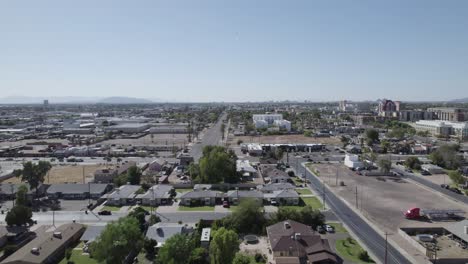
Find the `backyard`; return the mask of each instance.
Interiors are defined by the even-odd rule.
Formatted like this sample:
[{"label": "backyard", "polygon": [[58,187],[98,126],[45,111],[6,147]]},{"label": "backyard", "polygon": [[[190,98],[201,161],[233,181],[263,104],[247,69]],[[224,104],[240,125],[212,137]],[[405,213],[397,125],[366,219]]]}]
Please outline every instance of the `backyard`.
[{"label": "backyard", "polygon": [[351,238],[346,239],[336,240],[336,248],[338,252],[338,253],[341,257],[354,263],[375,263],[374,261],[370,259],[370,256],[367,261],[362,259],[364,259],[365,258],[360,258],[360,256],[364,251],[360,245],[359,246],[358,242]]}]

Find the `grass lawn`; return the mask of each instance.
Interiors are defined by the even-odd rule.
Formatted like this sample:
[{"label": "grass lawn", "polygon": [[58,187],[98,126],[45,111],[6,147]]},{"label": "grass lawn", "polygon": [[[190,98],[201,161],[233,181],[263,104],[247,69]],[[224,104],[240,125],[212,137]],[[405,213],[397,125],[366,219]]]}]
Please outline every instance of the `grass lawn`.
[{"label": "grass lawn", "polygon": [[[137,207],[140,207],[145,210],[149,212],[151,212],[153,208],[154,207],[144,205],[140,205]],[[159,207],[155,206],[154,209],[156,209]]]},{"label": "grass lawn", "polygon": [[311,189],[307,189],[303,188],[305,189],[295,189],[296,192],[301,195],[308,195],[313,193],[309,190]]},{"label": "grass lawn", "polygon": [[174,190],[179,193],[183,193],[188,192],[193,190],[191,189],[185,189],[187,188],[183,189],[177,188]]},{"label": "grass lawn", "polygon": [[322,203],[320,202],[318,198],[314,197],[301,197],[305,205],[289,205],[281,206],[282,207],[288,208],[299,209],[305,206],[306,205],[308,205],[312,206],[313,209],[322,209],[323,207]]},{"label": "grass lawn", "polygon": [[[96,264],[99,263],[95,260],[89,257],[89,255],[82,255],[82,250],[72,250],[72,255],[70,259],[72,261],[76,264]],[[67,262],[68,261],[64,258],[59,264],[66,264]]]},{"label": "grass lawn", "polygon": [[354,263],[376,263],[372,260],[368,261],[364,261],[358,258],[359,254],[360,253],[362,249],[358,242],[353,239],[350,244],[346,239],[341,239],[343,240],[337,240],[336,243],[336,248],[338,252],[338,253],[341,257],[350,261]]},{"label": "grass lawn", "polygon": [[191,207],[187,206],[179,206],[178,211],[214,211],[214,206],[195,206]]},{"label": "grass lawn", "polygon": [[297,177],[292,177],[292,179],[294,183],[297,187],[297,185],[302,185],[304,183],[303,180]]},{"label": "grass lawn", "polygon": [[348,232],[343,226],[341,223],[326,223],[329,225],[333,227],[334,228],[336,233],[348,233]]},{"label": "grass lawn", "polygon": [[317,176],[320,176],[320,174],[317,170],[312,163],[306,163],[306,167],[311,171]]},{"label": "grass lawn", "polygon": [[122,208],[121,207],[115,206],[109,206],[105,205],[102,209],[103,210],[114,211],[118,211]]}]

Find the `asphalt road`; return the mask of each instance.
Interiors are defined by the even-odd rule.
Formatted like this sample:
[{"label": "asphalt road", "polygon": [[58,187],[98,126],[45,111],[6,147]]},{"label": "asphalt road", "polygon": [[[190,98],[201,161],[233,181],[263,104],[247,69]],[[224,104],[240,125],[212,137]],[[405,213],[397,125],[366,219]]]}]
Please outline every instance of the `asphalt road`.
[{"label": "asphalt road", "polygon": [[191,150],[190,149],[191,156],[193,156],[195,162],[198,162],[202,155],[203,148],[206,146],[211,145],[220,145],[222,138],[222,134],[220,130],[221,129],[221,125],[223,122],[227,117],[227,113],[222,113],[218,120],[213,126],[206,130],[201,140],[201,143],[197,143],[193,144]]},{"label": "asphalt road", "polygon": [[[321,183],[319,179],[306,170],[306,178],[310,180],[311,184],[310,185],[315,191],[321,195],[323,195],[323,190],[325,190],[325,201],[328,206],[342,222],[346,224],[359,238],[378,259],[377,261],[381,263],[385,263],[385,239],[381,236],[357,214],[351,209],[325,186]],[[387,245],[388,251],[387,263],[401,264],[412,263],[390,244]]]},{"label": "asphalt road", "polygon": [[455,200],[468,204],[468,197],[464,195],[458,194],[446,189],[442,188],[438,185],[423,178],[412,173],[409,173],[400,168],[393,166],[392,169],[396,172],[403,174],[402,178],[403,177],[410,179],[438,192],[442,193],[446,195]]}]

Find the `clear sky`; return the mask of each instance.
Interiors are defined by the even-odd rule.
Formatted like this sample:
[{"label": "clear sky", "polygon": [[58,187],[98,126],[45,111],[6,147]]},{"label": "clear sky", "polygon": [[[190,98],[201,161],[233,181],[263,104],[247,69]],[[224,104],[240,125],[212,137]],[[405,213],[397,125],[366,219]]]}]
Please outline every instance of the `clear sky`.
[{"label": "clear sky", "polygon": [[0,2],[0,96],[89,96],[96,97],[123,96],[182,101],[234,101],[376,99],[385,97],[397,100],[440,100],[468,97],[468,1],[406,1],[351,1],[315,0],[294,1],[224,1],[220,0],[206,1],[115,1],[95,0],[63,1],[10,0]]}]

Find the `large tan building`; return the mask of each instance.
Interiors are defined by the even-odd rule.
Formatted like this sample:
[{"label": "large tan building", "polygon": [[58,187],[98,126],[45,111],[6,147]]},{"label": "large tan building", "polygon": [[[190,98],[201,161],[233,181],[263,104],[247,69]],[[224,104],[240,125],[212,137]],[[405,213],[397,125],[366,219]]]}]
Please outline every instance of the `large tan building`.
[{"label": "large tan building", "polygon": [[414,128],[418,131],[427,131],[432,135],[438,137],[450,137],[455,138],[461,140],[468,140],[468,122],[454,122],[435,120],[420,120],[414,124]]},{"label": "large tan building", "polygon": [[427,111],[429,112],[433,112],[437,119],[447,121],[461,122],[466,121],[468,120],[468,109],[464,108],[439,107],[434,107],[436,108],[428,108]]}]

